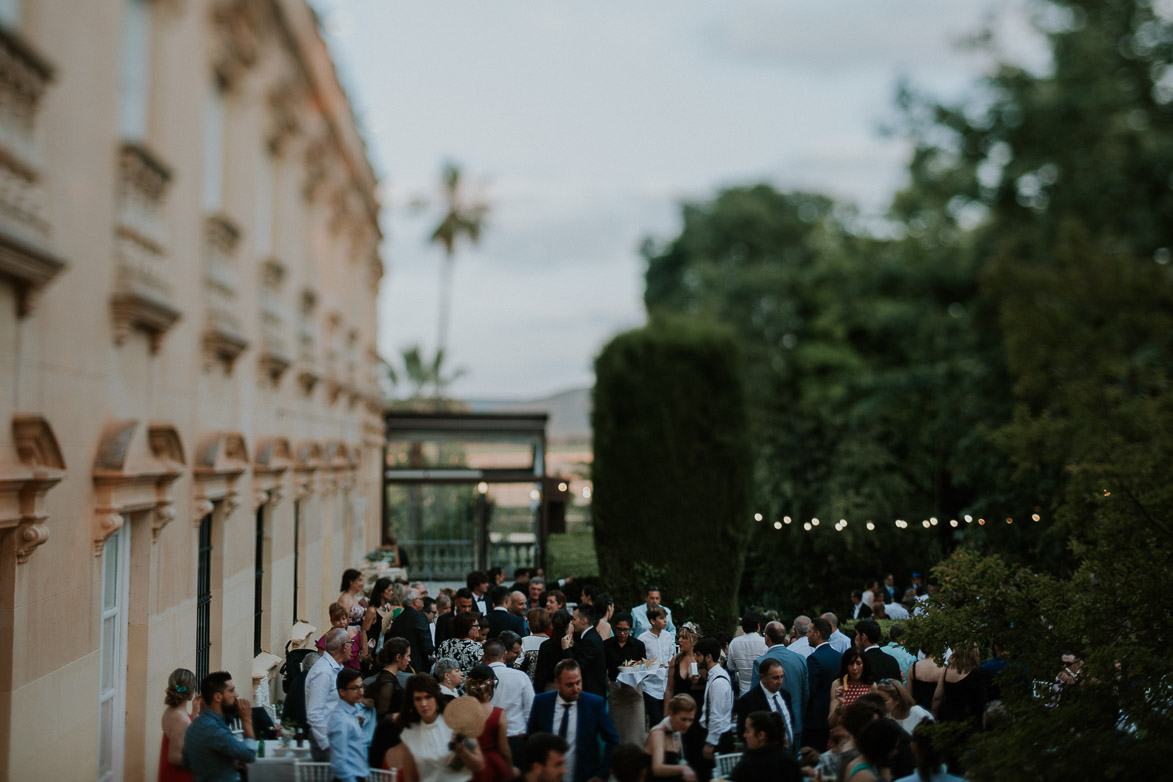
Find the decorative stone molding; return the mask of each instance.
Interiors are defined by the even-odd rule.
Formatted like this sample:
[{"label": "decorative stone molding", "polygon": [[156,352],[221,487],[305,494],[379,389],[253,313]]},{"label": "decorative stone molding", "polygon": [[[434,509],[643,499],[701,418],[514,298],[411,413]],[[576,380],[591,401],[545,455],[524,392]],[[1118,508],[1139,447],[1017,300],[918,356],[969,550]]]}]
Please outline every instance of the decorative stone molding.
[{"label": "decorative stone molding", "polygon": [[193,457],[194,503],[193,524],[198,525],[201,519],[213,510],[215,502],[221,502],[226,515],[231,515],[241,504],[238,486],[239,477],[249,468],[249,459],[244,436],[236,432],[221,431],[210,434],[201,439]]},{"label": "decorative stone molding", "polygon": [[141,328],[151,336],[151,350],[157,351],[165,334],[181,315],[174,302],[166,261],[167,238],[163,210],[165,197],[171,178],[170,169],[143,145],[127,143],[122,146],[119,157],[118,218],[115,229],[116,277],[111,303],[114,317],[116,342],[121,344],[133,327]]},{"label": "decorative stone molding", "polygon": [[41,100],[53,75],[52,67],[28,44],[13,32],[0,28],[0,277],[8,280],[14,286],[17,296],[17,315],[24,318],[34,308],[38,293],[65,267],[65,262],[51,250],[49,224],[46,213],[38,123]]},{"label": "decorative stone molding", "polygon": [[298,382],[306,395],[311,394],[322,375],[318,360],[317,351],[318,330],[315,322],[317,299],[315,292],[307,289],[302,292],[299,305],[298,338],[298,360],[301,365],[298,374]]},{"label": "decorative stone molding", "polygon": [[292,453],[287,439],[280,437],[263,437],[258,440],[252,465],[254,490],[258,495],[263,491],[265,498],[256,504],[256,508],[267,500],[274,509],[284,496],[284,474],[293,464]]},{"label": "decorative stone molding", "polygon": [[123,524],[123,514],[146,511],[150,513],[153,540],[176,515],[171,489],[174,482],[185,470],[185,458],[178,432],[168,424],[152,424],[147,427],[146,447],[135,448],[135,436],[140,423],[134,419],[111,422],[103,430],[93,468],[95,503],[92,523],[95,556],[100,556],[105,540]]},{"label": "decorative stone molding", "polygon": [[314,479],[315,473],[322,464],[323,457],[321,445],[315,441],[306,440],[298,443],[295,452],[295,478],[294,499],[299,501],[312,495],[315,490]]},{"label": "decorative stone molding", "polygon": [[52,430],[40,415],[15,415],[12,420],[12,431],[17,460],[14,464],[0,459],[0,531],[13,530],[17,563],[25,563],[33,551],[49,539],[49,529],[45,522],[49,516],[45,504],[47,492],[65,477],[65,465]]},{"label": "decorative stone molding", "polygon": [[290,645],[293,649],[309,647],[317,633],[317,628],[303,621],[299,621],[292,626],[290,633]]},{"label": "decorative stone molding", "polygon": [[288,81],[272,89],[268,96],[269,118],[269,127],[267,135],[268,144],[273,152],[279,154],[288,146],[289,142],[299,134],[302,128],[300,110],[304,97],[304,91],[297,82]]},{"label": "decorative stone molding", "polygon": [[304,164],[305,177],[302,190],[305,200],[313,202],[325,188],[329,178],[330,139],[324,131],[320,136],[310,141],[306,146]]},{"label": "decorative stone molding", "polygon": [[284,373],[293,362],[286,339],[287,325],[285,310],[281,300],[282,287],[286,273],[284,266],[275,259],[270,259],[262,265],[261,272],[260,300],[261,334],[259,364],[263,376],[267,378],[276,386]]},{"label": "decorative stone molding", "polygon": [[213,215],[206,218],[204,241],[206,312],[203,340],[205,367],[210,368],[219,360],[230,373],[235,361],[248,345],[238,314],[239,305],[237,292],[240,286],[236,266],[236,254],[240,238],[240,229],[224,215]]},{"label": "decorative stone molding", "polygon": [[217,74],[223,83],[231,88],[238,84],[244,74],[256,64],[259,58],[262,39],[272,23],[267,15],[271,14],[271,4],[262,0],[221,0],[213,6],[212,21],[214,30],[212,60]]}]

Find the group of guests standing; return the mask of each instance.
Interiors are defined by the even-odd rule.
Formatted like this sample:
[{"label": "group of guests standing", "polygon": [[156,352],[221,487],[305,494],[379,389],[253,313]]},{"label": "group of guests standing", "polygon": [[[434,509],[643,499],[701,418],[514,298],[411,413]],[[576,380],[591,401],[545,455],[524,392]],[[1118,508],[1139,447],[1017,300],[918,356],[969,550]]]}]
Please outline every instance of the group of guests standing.
[{"label": "group of guests standing", "polygon": [[[943,666],[903,650],[899,626],[892,628],[885,647],[876,621],[858,620],[850,637],[839,630],[837,616],[798,617],[790,628],[749,612],[736,635],[704,633],[694,621],[675,622],[658,586],[649,586],[642,604],[616,613],[614,601],[596,587],[550,582],[522,569],[508,588],[501,573],[470,572],[465,587],[430,597],[423,585],[378,580],[367,595],[359,571],[345,572],[340,597],[330,608],[331,628],[318,640],[319,658],[311,657],[290,686],[284,710],[286,725],[297,720],[307,729],[313,759],[330,763],[336,780],[362,780],[375,768],[397,769],[400,782],[503,782],[524,776],[530,782],[589,782],[609,776],[678,777],[684,782],[706,782],[717,774],[739,782],[797,780],[815,768],[826,778],[843,771],[852,782],[914,772],[918,758],[940,759],[917,726],[932,719],[968,722],[976,731],[984,706],[975,650],[958,652]],[[192,673],[176,670],[168,687],[159,779],[234,780],[239,766],[256,758],[251,710],[226,673],[213,674],[199,684],[198,708],[190,709],[197,686]],[[635,688],[621,681],[620,673],[634,662],[658,672]],[[735,767],[718,769],[718,758],[741,751]],[[227,727],[238,716],[244,737],[238,740]]]}]

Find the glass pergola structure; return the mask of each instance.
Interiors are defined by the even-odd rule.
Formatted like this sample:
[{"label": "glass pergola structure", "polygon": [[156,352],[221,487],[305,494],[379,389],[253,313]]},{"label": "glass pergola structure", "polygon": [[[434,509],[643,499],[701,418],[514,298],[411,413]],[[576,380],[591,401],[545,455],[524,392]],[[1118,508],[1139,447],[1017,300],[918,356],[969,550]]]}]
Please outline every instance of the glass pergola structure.
[{"label": "glass pergola structure", "polygon": [[[384,482],[381,537],[385,544],[395,540],[408,555],[413,577],[435,580],[462,580],[466,571],[500,565],[508,569],[523,566],[545,567],[548,520],[545,486],[547,413],[470,413],[388,411],[385,416]],[[508,527],[513,532],[491,534],[491,528]]]}]

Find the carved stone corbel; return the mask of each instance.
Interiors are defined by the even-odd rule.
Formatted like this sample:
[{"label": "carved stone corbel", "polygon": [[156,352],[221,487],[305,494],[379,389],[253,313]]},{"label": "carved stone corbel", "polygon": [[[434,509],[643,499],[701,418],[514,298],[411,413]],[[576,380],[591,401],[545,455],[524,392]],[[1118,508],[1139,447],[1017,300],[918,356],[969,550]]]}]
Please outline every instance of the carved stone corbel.
[{"label": "carved stone corbel", "polygon": [[93,520],[94,524],[93,539],[95,556],[101,556],[105,542],[111,535],[122,527],[125,521],[121,514],[108,508],[103,508],[96,512]]},{"label": "carved stone corbel", "polygon": [[49,528],[44,522],[50,517],[45,506],[47,492],[65,477],[65,465],[52,430],[40,415],[15,415],[12,421],[13,437],[18,463],[9,465],[0,460],[0,530],[12,529],[16,537],[14,546],[18,563],[25,563],[33,551],[49,539]]},{"label": "carved stone corbel", "polygon": [[124,514],[135,512],[149,512],[153,540],[157,540],[159,533],[176,515],[174,499],[171,494],[172,485],[185,469],[185,458],[181,441],[175,427],[165,423],[152,423],[146,427],[146,444],[135,438],[140,424],[134,418],[109,423],[104,430],[95,459],[93,471],[95,502],[93,529],[95,556],[100,556],[106,539],[123,525]]},{"label": "carved stone corbel", "polygon": [[222,502],[225,513],[229,515],[242,505],[238,485],[239,477],[248,469],[249,461],[246,442],[240,433],[220,431],[205,436],[197,447],[193,459],[193,470],[196,514],[192,522],[196,523],[213,510],[214,502]]}]

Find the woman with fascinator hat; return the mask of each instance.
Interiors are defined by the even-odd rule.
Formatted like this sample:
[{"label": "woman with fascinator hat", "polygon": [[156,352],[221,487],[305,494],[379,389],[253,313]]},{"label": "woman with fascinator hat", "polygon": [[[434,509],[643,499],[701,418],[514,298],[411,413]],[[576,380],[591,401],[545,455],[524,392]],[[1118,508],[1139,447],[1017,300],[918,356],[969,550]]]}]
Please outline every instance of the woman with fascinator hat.
[{"label": "woman with fascinator hat", "polygon": [[185,733],[193,718],[198,715],[200,703],[196,698],[196,675],[188,669],[175,669],[170,675],[164,699],[166,707],[162,717],[163,736],[161,746],[158,774],[158,782],[193,782],[193,774],[182,767],[182,753]]},{"label": "woman with fascinator hat", "polygon": [[700,715],[704,715],[704,699],[707,680],[707,672],[698,670],[698,664],[702,660],[695,654],[695,645],[702,635],[700,626],[694,622],[685,622],[677,630],[678,653],[673,659],[669,669],[669,677],[665,695],[665,714],[668,703],[675,695],[686,694],[692,697],[696,704],[698,717],[687,730],[683,737],[685,756],[691,759],[699,759],[705,742],[706,732],[701,725]]}]

